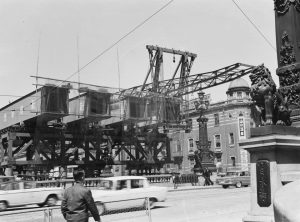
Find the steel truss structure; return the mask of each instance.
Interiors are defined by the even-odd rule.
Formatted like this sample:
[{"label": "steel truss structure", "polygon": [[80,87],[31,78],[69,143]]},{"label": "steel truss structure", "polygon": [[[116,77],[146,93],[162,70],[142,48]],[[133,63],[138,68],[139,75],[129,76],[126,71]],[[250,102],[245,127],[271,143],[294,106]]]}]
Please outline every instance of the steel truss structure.
[{"label": "steel truss structure", "polygon": [[[24,171],[28,166],[32,166],[36,169],[43,169],[48,171],[55,166],[80,165],[86,169],[93,177],[94,170],[102,170],[108,165],[125,165],[129,171],[133,170],[150,173],[154,169],[159,169],[166,163],[172,162],[170,151],[170,140],[167,135],[164,126],[168,125],[175,128],[187,129],[189,123],[188,119],[182,126],[182,119],[178,119],[179,111],[182,107],[183,96],[234,80],[250,73],[256,67],[238,63],[210,72],[190,75],[191,68],[197,55],[193,53],[153,46],[147,46],[150,60],[150,67],[143,85],[119,91],[111,90],[107,87],[103,87],[66,81],[58,84],[58,80],[42,77],[36,77],[56,84],[40,84],[41,88],[0,109],[0,116],[4,117],[3,122],[0,121],[1,140],[0,147],[0,158],[1,166],[5,168],[11,168]],[[161,81],[159,77],[162,67],[164,53],[179,55],[180,59],[171,79]],[[121,118],[115,118],[112,113],[113,104],[123,111]],[[77,90],[77,96],[69,98],[70,90]],[[151,73],[152,78],[149,84],[147,82]],[[123,103],[127,104],[122,108]]]}]

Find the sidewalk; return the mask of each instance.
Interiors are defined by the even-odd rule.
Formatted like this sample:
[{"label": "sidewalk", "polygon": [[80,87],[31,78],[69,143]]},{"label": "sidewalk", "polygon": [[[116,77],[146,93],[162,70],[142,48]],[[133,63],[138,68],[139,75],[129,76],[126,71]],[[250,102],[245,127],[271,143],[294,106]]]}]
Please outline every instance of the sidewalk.
[{"label": "sidewalk", "polygon": [[223,187],[219,185],[204,186],[202,185],[197,185],[193,186],[190,184],[179,184],[177,188],[178,189],[174,189],[174,187],[170,187],[168,190],[168,192],[184,191],[189,190],[193,190],[210,189],[218,189]]},{"label": "sidewalk", "polygon": [[214,185],[210,186],[204,186],[204,179],[202,178],[199,179],[199,183],[193,187],[191,183],[186,183],[178,184],[178,186],[175,190],[174,185],[172,182],[166,183],[153,183],[150,185],[157,186],[161,186],[166,187],[168,188],[168,192],[184,191],[189,190],[209,189],[218,189],[223,187],[221,185],[216,185],[215,179],[214,177],[211,178],[214,183]]}]

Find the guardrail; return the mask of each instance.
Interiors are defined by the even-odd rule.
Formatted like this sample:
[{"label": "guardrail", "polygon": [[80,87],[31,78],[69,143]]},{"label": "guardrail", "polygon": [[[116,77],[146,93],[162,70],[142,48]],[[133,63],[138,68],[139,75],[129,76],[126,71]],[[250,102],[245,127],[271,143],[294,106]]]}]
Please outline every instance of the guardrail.
[{"label": "guardrail", "polygon": [[[66,188],[71,186],[74,185],[74,180],[72,179],[62,179],[58,180],[50,180],[40,181],[36,181],[37,185],[37,187],[61,187]],[[145,176],[151,184],[152,183],[169,183],[173,181],[171,181],[172,175],[166,174],[162,175],[149,175]],[[85,180],[85,184],[83,184],[87,187],[97,187],[97,186],[103,178],[86,178]]]}]

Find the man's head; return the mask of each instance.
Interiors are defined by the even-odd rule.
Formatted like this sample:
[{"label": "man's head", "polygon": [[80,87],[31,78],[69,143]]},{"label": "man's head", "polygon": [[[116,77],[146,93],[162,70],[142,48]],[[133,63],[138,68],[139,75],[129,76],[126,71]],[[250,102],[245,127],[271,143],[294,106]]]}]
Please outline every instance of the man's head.
[{"label": "man's head", "polygon": [[83,182],[85,178],[85,173],[83,169],[79,168],[75,168],[73,172],[73,177],[76,182]]}]

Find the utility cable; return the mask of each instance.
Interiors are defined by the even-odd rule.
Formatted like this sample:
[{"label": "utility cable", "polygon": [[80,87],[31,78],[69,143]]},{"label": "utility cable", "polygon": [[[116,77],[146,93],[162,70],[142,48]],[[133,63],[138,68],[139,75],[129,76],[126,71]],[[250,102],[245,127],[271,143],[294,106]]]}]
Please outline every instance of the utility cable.
[{"label": "utility cable", "polygon": [[122,37],[107,48],[104,50],[99,54],[83,66],[74,73],[71,75],[66,79],[64,80],[68,80],[69,79],[80,71],[81,71],[87,67],[89,65],[95,61],[111,49],[118,44],[124,39],[134,32],[139,28],[142,26],[151,19],[157,14],[160,12],[173,2],[175,0],[171,0],[168,2],[146,19],[140,23],[127,33]]},{"label": "utility cable", "polygon": [[234,0],[231,1],[235,4],[235,5],[245,17],[252,25],[256,30],[264,39],[275,52],[276,52],[276,49],[268,39],[257,26],[247,15],[239,6]]},{"label": "utility cable", "polygon": [[[56,85],[56,87],[57,87],[61,86],[64,82],[68,80],[75,75],[84,69],[89,65],[105,54],[107,52],[122,41],[124,39],[134,32],[146,23],[156,15],[168,6],[175,0],[171,0],[168,2],[152,14],[147,18],[137,25],[127,33],[124,35],[122,37],[107,48],[83,66],[64,80],[62,80],[60,84]],[[34,101],[36,101],[41,98],[39,98]],[[30,106],[30,105],[31,104],[27,105]]]}]

